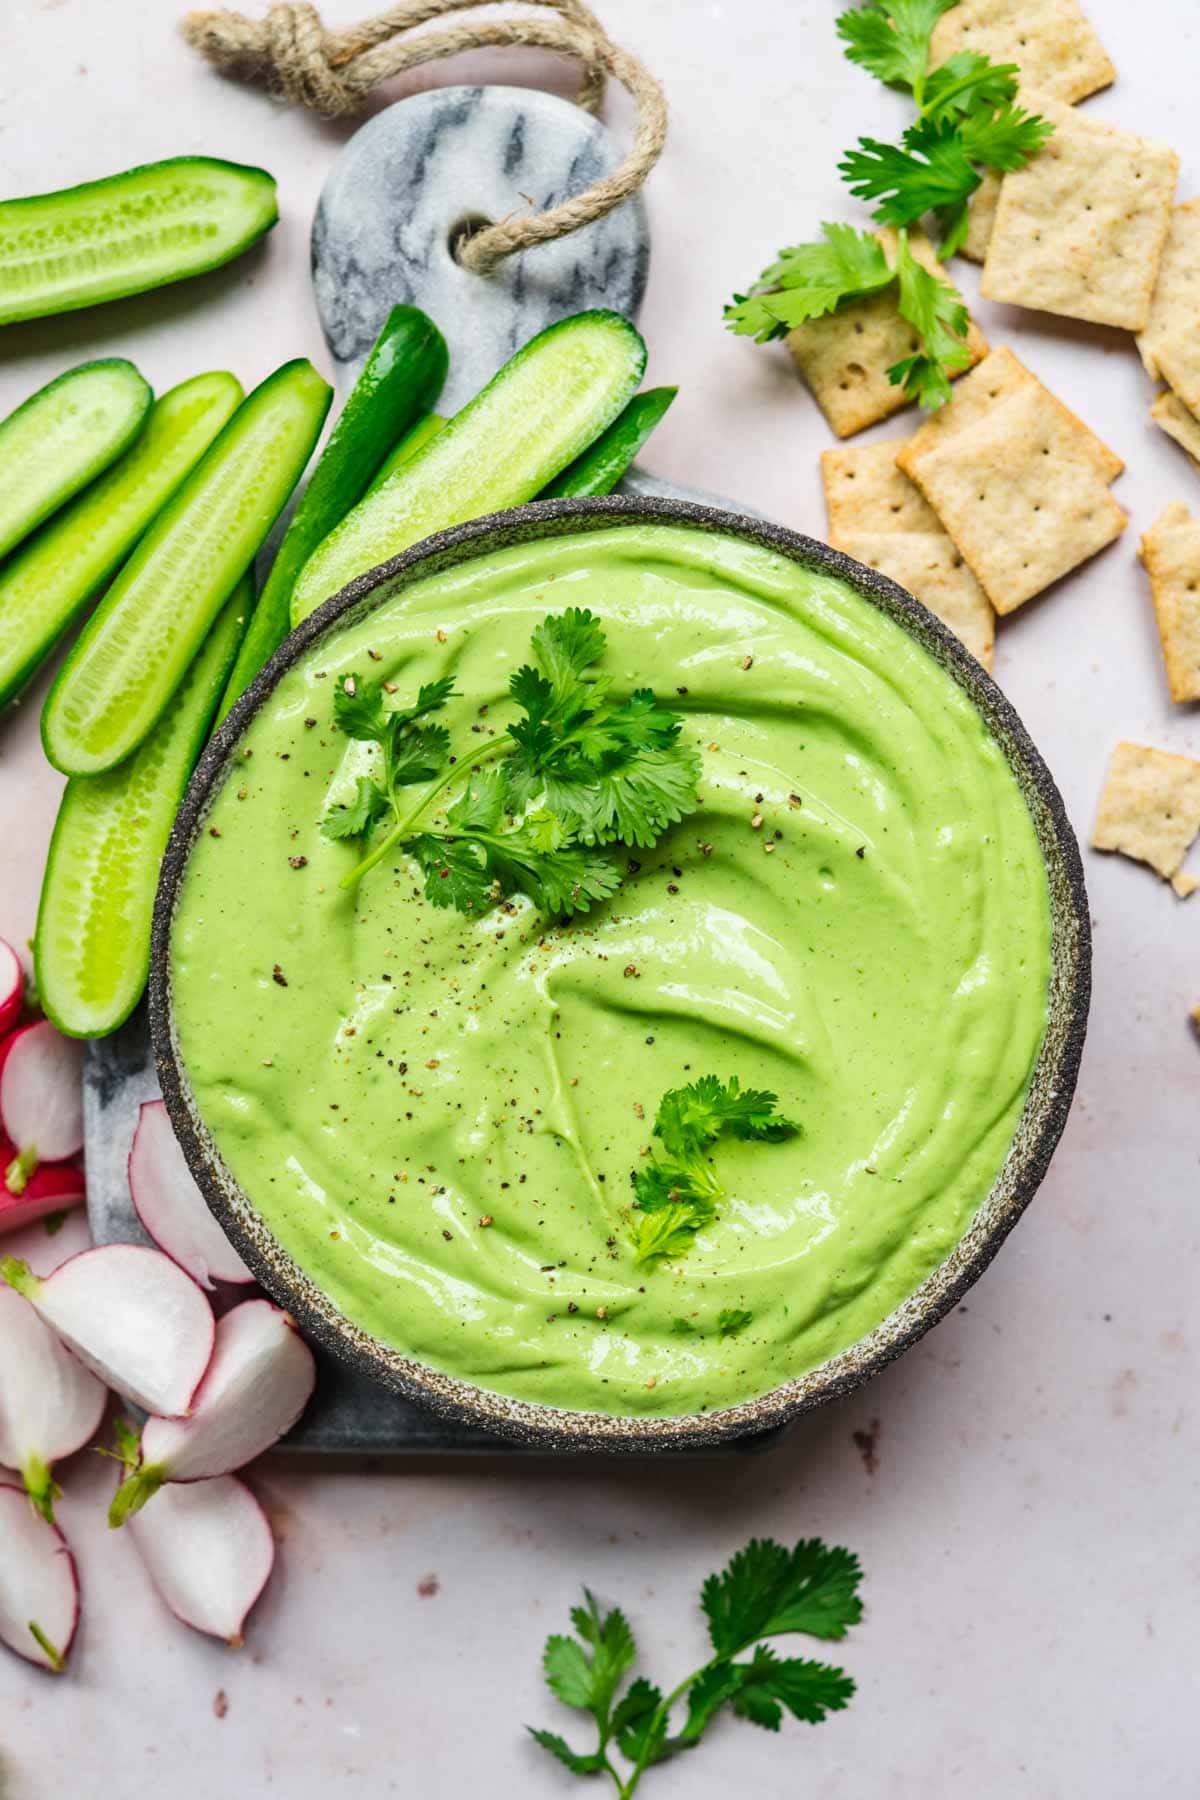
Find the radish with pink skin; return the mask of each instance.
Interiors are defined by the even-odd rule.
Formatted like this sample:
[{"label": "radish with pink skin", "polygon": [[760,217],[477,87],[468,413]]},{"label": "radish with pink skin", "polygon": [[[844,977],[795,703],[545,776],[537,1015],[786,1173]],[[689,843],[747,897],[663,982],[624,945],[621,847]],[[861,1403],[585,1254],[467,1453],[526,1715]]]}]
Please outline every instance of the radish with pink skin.
[{"label": "radish with pink skin", "polygon": [[0,1276],[25,1297],[68,1347],[107,1385],[149,1412],[176,1417],[187,1414],[211,1357],[216,1327],[205,1295],[179,1267],[159,1251],[144,1246],[115,1244],[89,1249],[69,1259],[44,1278],[35,1277],[28,1266],[11,1257],[0,1258]]},{"label": "radish with pink skin", "polygon": [[62,1532],[34,1512],[21,1488],[0,1485],[0,1640],[24,1659],[54,1674],[63,1672],[79,1619],[79,1589],[75,1562]]},{"label": "radish with pink skin", "polygon": [[51,1217],[35,1220],[4,1237],[3,1252],[28,1264],[36,1276],[46,1276],[68,1259],[91,1247],[92,1239],[85,1209],[76,1205],[59,1220]]},{"label": "radish with pink skin", "polygon": [[10,1193],[20,1195],[40,1163],[59,1161],[75,1156],[83,1147],[82,1044],[59,1033],[47,1020],[17,1029],[0,1048],[0,1130],[18,1149],[3,1173]]},{"label": "radish with pink skin", "polygon": [[254,1280],[216,1221],[188,1167],[162,1100],[142,1104],[128,1163],[129,1183],[133,1202],[141,1223],[157,1245],[204,1288],[211,1289],[216,1281],[246,1285]]},{"label": "radish with pink skin", "polygon": [[18,1159],[17,1149],[0,1131],[0,1237],[47,1215],[77,1206],[86,1196],[85,1177],[82,1168],[71,1162],[42,1163],[33,1173],[24,1179],[18,1174],[20,1192],[13,1192],[4,1178],[5,1173]]},{"label": "radish with pink skin", "polygon": [[24,977],[22,967],[16,953],[6,940],[0,939],[0,1034],[6,1033],[15,1026],[20,1015],[24,994]]},{"label": "radish with pink skin", "polygon": [[150,1418],[142,1431],[140,1463],[123,1482],[110,1506],[109,1521],[115,1528],[146,1504],[165,1483],[190,1483],[234,1472],[268,1449],[296,1422],[311,1396],[316,1380],[315,1362],[290,1316],[267,1300],[243,1301],[218,1321],[212,1359],[187,1420]]},{"label": "radish with pink skin", "polygon": [[270,1525],[258,1501],[242,1481],[229,1475],[185,1485],[166,1485],[130,1523],[130,1532],[153,1583],[172,1612],[188,1626],[238,1647],[242,1644],[245,1619],[264,1588],[273,1567],[275,1547]]},{"label": "radish with pink skin", "polygon": [[52,1476],[52,1465],[87,1445],[99,1426],[108,1396],[105,1387],[59,1340],[26,1300],[7,1286],[0,1286],[0,1463],[20,1473],[31,1502],[51,1524],[54,1518],[53,1503],[60,1491]]}]

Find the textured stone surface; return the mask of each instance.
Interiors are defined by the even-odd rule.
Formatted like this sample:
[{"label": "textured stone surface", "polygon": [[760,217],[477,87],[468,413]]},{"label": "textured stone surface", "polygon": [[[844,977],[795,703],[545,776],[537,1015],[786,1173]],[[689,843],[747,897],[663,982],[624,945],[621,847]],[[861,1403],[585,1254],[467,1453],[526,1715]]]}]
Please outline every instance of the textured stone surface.
[{"label": "textured stone surface", "polygon": [[486,278],[460,267],[450,251],[451,233],[466,218],[497,220],[569,198],[618,166],[621,151],[604,126],[569,101],[536,91],[502,87],[450,87],[405,98],[371,120],[346,144],[325,184],[312,230],[313,283],[322,324],[343,390],[352,383],[389,309],[398,302],[419,305],[437,321],[451,348],[450,373],[437,410],[457,411],[527,339],[548,324],[586,307],[604,306],[635,317],[645,288],[650,248],[641,196],[568,237],[513,255]]}]

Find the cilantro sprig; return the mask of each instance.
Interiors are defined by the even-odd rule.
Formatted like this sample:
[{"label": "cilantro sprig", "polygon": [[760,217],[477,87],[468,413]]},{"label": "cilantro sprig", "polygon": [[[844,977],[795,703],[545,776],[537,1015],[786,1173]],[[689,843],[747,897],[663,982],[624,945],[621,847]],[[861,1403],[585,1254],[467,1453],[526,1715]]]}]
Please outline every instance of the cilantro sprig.
[{"label": "cilantro sprig", "polygon": [[[476,915],[510,894],[522,891],[543,911],[571,916],[615,893],[623,875],[606,846],[648,847],[695,808],[700,762],[696,747],[682,736],[683,719],[644,688],[616,700],[608,677],[596,672],[607,645],[601,622],[586,609],[572,608],[544,620],[531,634],[532,661],[513,672],[508,694],[521,711],[503,734],[456,758],[447,726],[435,718],[455,696],[451,676],[423,685],[411,706],[390,706],[383,682],[348,674],[334,688],[334,722],[347,736],[376,745],[382,754],[379,775],[358,776],[353,799],[329,808],[321,827],[332,840],[375,841],[341,883],[348,888],[395,850],[407,852],[423,872],[425,897],[434,905]],[[424,789],[413,805],[408,790]]]},{"label": "cilantro sprig", "polygon": [[898,229],[897,248],[891,261],[873,233],[835,222],[822,224],[823,241],[785,248],[745,294],[736,294],[724,310],[728,329],[765,343],[856,300],[893,291],[897,311],[919,339],[919,350],[888,368],[888,377],[910,399],[932,411],[950,399],[950,379],[969,365],[967,309],[955,287],[926,269],[913,255],[906,230],[932,212],[940,228],[939,254],[943,260],[961,248],[968,229],[968,201],[981,183],[981,168],[1006,172],[1022,167],[1043,145],[1054,127],[1016,102],[1019,69],[1014,64],[995,64],[977,51],[959,51],[936,69],[929,69],[930,37],[937,20],[959,0],[870,0],[840,16],[835,25],[849,59],[887,85],[910,93],[919,116],[896,145],[863,135],[838,166],[855,196],[871,204],[877,224]]},{"label": "cilantro sprig", "polygon": [[[800,1721],[815,1724],[849,1704],[856,1683],[841,1669],[813,1659],[780,1657],[767,1640],[799,1632],[826,1641],[839,1641],[862,1617],[860,1564],[849,1550],[814,1539],[801,1540],[790,1550],[770,1539],[754,1539],[703,1584],[701,1599],[713,1655],[667,1693],[640,1674],[620,1692],[637,1659],[636,1640],[626,1617],[617,1607],[604,1614],[594,1596],[584,1589],[585,1604],[571,1610],[575,1636],[553,1635],[546,1644],[542,1663],[548,1687],[564,1705],[591,1716],[597,1728],[597,1748],[579,1753],[558,1733],[529,1727],[532,1737],[574,1775],[609,1775],[620,1800],[631,1800],[646,1770],[696,1746],[722,1710],[770,1731],[779,1731],[785,1711]],[[672,1714],[682,1701],[687,1707],[681,1722],[672,1731]],[[623,1773],[613,1759],[616,1750],[631,1766]]]},{"label": "cilantro sprig", "polygon": [[[723,1135],[746,1141],[776,1143],[799,1134],[801,1127],[776,1112],[777,1095],[764,1090],[742,1089],[736,1076],[723,1083],[714,1075],[705,1075],[687,1086],[667,1091],[660,1101],[652,1133],[663,1146],[633,1173],[636,1210],[634,1241],[637,1263],[656,1265],[660,1260],[685,1254],[699,1231],[713,1221],[725,1192],[708,1153]],[[750,1322],[750,1315],[723,1313],[717,1323],[721,1336],[733,1335]]]}]

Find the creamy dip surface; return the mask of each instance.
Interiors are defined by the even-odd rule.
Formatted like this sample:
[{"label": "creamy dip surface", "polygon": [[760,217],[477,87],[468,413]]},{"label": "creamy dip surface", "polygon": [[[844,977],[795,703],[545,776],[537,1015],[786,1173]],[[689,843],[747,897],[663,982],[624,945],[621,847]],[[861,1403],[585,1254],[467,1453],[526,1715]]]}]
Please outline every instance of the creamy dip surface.
[{"label": "creamy dip surface", "polygon": [[[282,1245],[355,1324],[423,1362],[510,1397],[619,1414],[692,1414],[761,1394],[851,1345],[887,1316],[954,1248],[1008,1153],[1044,1031],[1049,970],[1049,896],[1032,820],[1001,751],[965,694],[921,647],[849,587],[741,540],[643,521],[497,551],[416,585],[318,643],[286,674],[250,724],[185,870],[171,944],[180,1051],[201,1113],[227,1165]],[[330,728],[334,682],[349,671],[396,681],[401,704],[421,681],[452,672],[460,695],[442,716],[468,750],[515,715],[505,687],[547,611],[588,606],[603,620],[617,693],[648,684],[682,710],[702,756],[701,809],[636,860],[614,900],[566,926],[550,922],[521,897],[475,921],[428,905],[413,866],[396,853],[349,891],[338,888],[358,849],[323,839],[319,820],[377,753]],[[713,1158],[729,1198],[683,1258],[638,1268],[630,1250],[631,1181],[663,1092],[706,1073],[773,1090],[803,1133],[784,1144],[718,1144]],[[736,1336],[720,1335],[722,1311],[752,1315]]]}]

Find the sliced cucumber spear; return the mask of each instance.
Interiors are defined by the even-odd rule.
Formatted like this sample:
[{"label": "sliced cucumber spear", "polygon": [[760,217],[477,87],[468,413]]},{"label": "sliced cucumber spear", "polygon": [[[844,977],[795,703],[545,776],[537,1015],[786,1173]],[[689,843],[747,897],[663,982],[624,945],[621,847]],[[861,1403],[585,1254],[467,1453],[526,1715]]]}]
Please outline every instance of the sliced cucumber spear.
[{"label": "sliced cucumber spear", "polygon": [[154,396],[134,364],[121,358],[81,364],[39,390],[0,423],[0,557],[123,453],[141,428]]},{"label": "sliced cucumber spear", "polygon": [[636,394],[615,421],[598,439],[541,491],[538,497],[544,499],[608,494],[616,487],[674,400],[679,390],[675,387],[661,387]]},{"label": "sliced cucumber spear", "polygon": [[288,632],[291,594],[297,575],[317,546],[358,502],[388,448],[416,416],[432,404],[444,383],[449,359],[444,338],[426,314],[408,305],[392,309],[337,421],[285,533],[240,650],[220,711],[221,718],[269,659]]},{"label": "sliced cucumber spear", "polygon": [[590,310],[551,326],[527,343],[447,425],[364,499],[322,544],[301,573],[293,598],[293,622],[297,622],[356,577],[438,530],[531,499],[610,424],[629,400],[645,368],[646,347],[631,322],[612,312]]},{"label": "sliced cucumber spear", "polygon": [[175,815],[225,683],[253,603],[252,580],[247,573],[224,606],[178,690],[170,710],[130,759],[106,774],[70,779],[63,793],[43,880],[34,951],[41,1004],[57,1029],[73,1037],[94,1037],[110,1033],[129,1016],[144,991],[149,965],[151,918],[160,865]]},{"label": "sliced cucumber spear", "polygon": [[275,223],[278,216],[274,178],[260,169],[212,158],[185,156],[142,166],[69,189],[0,202],[0,324],[77,309],[160,286],[217,267],[242,253]]},{"label": "sliced cucumber spear", "polygon": [[214,619],[270,529],[310,455],[329,404],[331,390],[306,360],[285,364],[251,393],[147,532],[81,634],[50,691],[42,719],[42,742],[51,764],[70,775],[92,775],[113,767],[134,751],[162,715]]},{"label": "sliced cucumber spear", "polygon": [[429,413],[416,421],[388,454],[370,485],[369,493],[380,486],[404,463],[410,460],[425,444],[442,430],[447,422],[445,418],[435,413]]},{"label": "sliced cucumber spear", "polygon": [[242,399],[242,388],[233,375],[218,371],[197,376],[170,390],[151,407],[146,426],[129,450],[67,507],[53,517],[0,568],[0,708],[18,693],[80,610],[116,570],[163,505],[213,441]]}]

